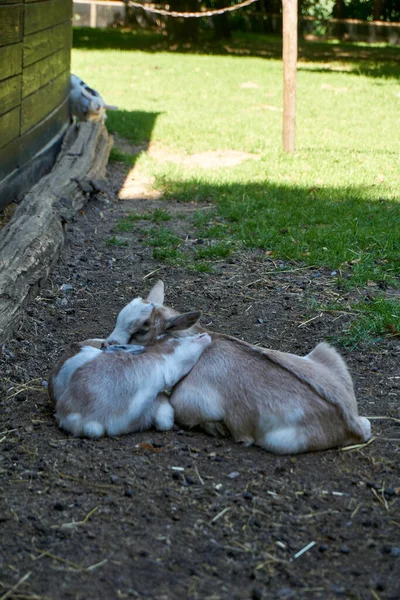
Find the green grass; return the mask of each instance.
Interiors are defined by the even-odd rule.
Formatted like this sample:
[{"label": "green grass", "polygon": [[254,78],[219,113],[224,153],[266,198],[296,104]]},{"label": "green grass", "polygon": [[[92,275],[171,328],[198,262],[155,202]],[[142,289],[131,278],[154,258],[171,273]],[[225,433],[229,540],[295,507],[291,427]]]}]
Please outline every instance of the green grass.
[{"label": "green grass", "polygon": [[109,246],[112,246],[123,247],[128,245],[128,242],[125,240],[117,238],[115,235],[105,240],[105,244]]},{"label": "green grass", "polygon": [[353,319],[348,327],[344,329],[343,333],[338,340],[341,344],[352,349],[363,342],[373,341],[380,338],[385,334],[394,337],[400,336],[400,303],[394,300],[389,300],[379,295],[372,300],[358,303],[353,303],[350,307],[356,314],[356,318]]},{"label": "green grass", "polygon": [[111,150],[109,158],[110,163],[111,162],[121,162],[129,166],[133,165],[136,159],[137,158],[133,155],[125,153],[114,147]]},{"label": "green grass", "polygon": [[[167,40],[159,35],[82,29],[76,31],[72,70],[104,94],[108,102],[119,105],[120,111],[108,113],[107,127],[135,144],[153,142],[172,160],[160,160],[144,151],[135,156],[113,151],[112,159],[136,165],[155,182],[166,198],[195,202],[213,202],[214,208],[194,217],[198,234],[208,241],[204,248],[197,247],[189,262],[176,239],[171,240],[162,228],[152,233],[155,257],[176,264],[197,264],[197,269],[209,269],[213,261],[244,248],[262,248],[273,258],[285,260],[294,265],[312,265],[338,272],[338,282],[350,289],[375,281],[382,286],[398,286],[400,269],[400,230],[399,107],[400,48],[382,44],[300,43],[297,91],[297,125],[296,154],[288,155],[281,151],[282,103],[282,70],[280,39],[244,34],[237,35],[226,45],[212,45],[207,39],[201,46],[169,50]],[[227,150],[255,154],[257,160],[250,159],[232,167],[201,168],[195,162],[189,169],[182,160],[191,154]],[[148,219],[159,225],[164,219],[153,217]],[[362,309],[373,315],[370,306]]]}]

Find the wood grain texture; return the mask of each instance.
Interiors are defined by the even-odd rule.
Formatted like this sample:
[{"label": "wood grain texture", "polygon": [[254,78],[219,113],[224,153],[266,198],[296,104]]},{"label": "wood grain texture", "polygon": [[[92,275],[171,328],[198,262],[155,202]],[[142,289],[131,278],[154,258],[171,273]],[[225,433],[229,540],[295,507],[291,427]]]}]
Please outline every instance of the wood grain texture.
[{"label": "wood grain texture", "polygon": [[62,48],[71,48],[72,42],[72,33],[71,22],[68,21],[47,30],[24,36],[23,55],[23,65],[26,67],[46,57],[51,55]]},{"label": "wood grain texture", "polygon": [[58,106],[69,93],[69,83],[70,75],[69,70],[63,73],[45,86],[29,96],[23,99],[21,107],[21,133],[23,134],[37,124]]},{"label": "wood grain texture", "polygon": [[0,116],[0,147],[2,147],[9,143],[10,141],[19,136],[20,132],[20,107],[18,106],[12,110]]},{"label": "wood grain texture", "polygon": [[88,198],[83,196],[78,181],[82,179],[96,179],[103,178],[112,142],[104,125],[97,123],[83,123],[69,127],[62,150],[53,170],[31,189],[19,205],[11,221],[0,233],[0,343],[4,343],[15,327],[19,324],[25,301],[48,276],[53,265],[58,257],[64,242],[63,222],[72,218],[87,202]]},{"label": "wood grain texture", "polygon": [[284,151],[293,153],[295,149],[296,100],[296,74],[297,64],[298,42],[297,28],[298,26],[298,4],[297,0],[283,0],[282,4],[283,12],[283,58],[284,80],[283,115],[283,129],[282,138]]},{"label": "wood grain texture", "polygon": [[0,63],[1,67],[0,72],[0,81],[6,79],[10,77],[18,74],[22,72],[22,58],[23,46],[22,42],[17,44],[10,45],[8,46],[0,47]]},{"label": "wood grain texture", "polygon": [[47,84],[68,69],[70,65],[70,50],[68,47],[57,51],[52,55],[45,58],[29,66],[24,68],[22,78],[22,99],[33,93]]},{"label": "wood grain texture", "polygon": [[24,30],[24,34],[27,35],[46,29],[72,18],[72,2],[69,0],[48,0],[46,1],[25,4]]},{"label": "wood grain texture", "polygon": [[22,41],[23,31],[23,7],[21,3],[17,5],[9,5],[11,6],[0,5],[0,46],[4,46]]},{"label": "wood grain texture", "polygon": [[[19,152],[20,142],[19,138],[16,138],[0,149],[0,186],[1,184],[1,180],[4,178],[15,169],[17,168],[19,159]],[[0,210],[1,208],[1,201],[0,203]]]},{"label": "wood grain texture", "polygon": [[7,112],[19,105],[21,101],[21,75],[17,75],[6,80],[0,82],[0,114]]},{"label": "wood grain texture", "polygon": [[49,143],[69,120],[69,98],[65,98],[45,119],[40,122],[21,137],[21,141],[19,159],[19,166],[23,165]]}]

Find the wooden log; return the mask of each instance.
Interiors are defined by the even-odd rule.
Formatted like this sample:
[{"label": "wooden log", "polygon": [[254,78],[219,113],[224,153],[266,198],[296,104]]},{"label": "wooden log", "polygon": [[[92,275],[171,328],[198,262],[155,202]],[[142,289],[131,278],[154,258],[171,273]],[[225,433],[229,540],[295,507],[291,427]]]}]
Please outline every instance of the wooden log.
[{"label": "wooden log", "polygon": [[79,181],[84,180],[95,180],[103,178],[112,142],[104,125],[89,122],[71,126],[66,134],[62,150],[51,173],[40,180],[28,193],[18,206],[11,221],[0,233],[0,343],[4,343],[19,323],[22,315],[24,303],[30,295],[36,291],[41,282],[45,281],[60,253],[64,240],[63,222],[72,218],[88,201],[88,197],[83,196]]},{"label": "wooden log", "polygon": [[287,152],[294,152],[295,148],[296,99],[296,78],[298,37],[297,32],[298,19],[297,12],[297,0],[282,0],[283,16],[283,58],[284,80],[283,119],[283,150]]},{"label": "wooden log", "polygon": [[8,78],[18,74],[22,72],[22,51],[23,47],[22,43],[18,44],[14,44],[9,46],[0,47],[0,63],[1,67],[0,72],[0,81]]}]

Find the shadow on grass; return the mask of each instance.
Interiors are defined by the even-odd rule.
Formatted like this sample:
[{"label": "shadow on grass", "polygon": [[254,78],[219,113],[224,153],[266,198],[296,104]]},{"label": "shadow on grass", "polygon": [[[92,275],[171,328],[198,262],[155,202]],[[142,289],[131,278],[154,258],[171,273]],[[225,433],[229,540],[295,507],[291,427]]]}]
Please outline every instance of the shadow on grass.
[{"label": "shadow on grass", "polygon": [[200,211],[196,218],[199,237],[211,240],[233,244],[238,247],[260,248],[266,251],[272,258],[288,260],[297,265],[312,265],[342,272],[344,278],[350,278],[352,285],[366,285],[370,280],[383,288],[389,285],[400,284],[400,237],[398,233],[400,226],[400,204],[372,196],[377,193],[372,188],[354,187],[307,187],[279,185],[269,182],[241,184],[215,184],[194,180],[176,182],[163,179],[163,184],[168,191],[167,197],[182,201],[199,202],[210,201],[215,204],[215,211]]},{"label": "shadow on grass", "polygon": [[110,133],[122,136],[117,142],[111,152],[111,160],[123,162],[129,166],[133,166],[141,153],[148,150],[156,120],[160,113],[156,112],[116,110],[107,112],[107,128]]},{"label": "shadow on grass", "polygon": [[[105,30],[85,28],[75,28],[73,35],[73,47],[89,50],[139,50],[149,52],[158,52],[163,51],[185,53],[221,55],[248,56],[280,60],[282,56],[282,41],[280,37],[264,35],[234,32],[233,38],[228,42],[216,42],[211,40],[211,34],[205,34],[201,44],[171,44],[162,33],[109,29]],[[299,40],[299,63],[302,69],[306,69],[308,64],[324,62],[324,67],[320,70],[327,72],[340,70],[337,63],[352,66],[345,70],[352,74],[386,78],[400,78],[400,47],[393,46],[369,45],[358,43],[328,42],[314,42]]]}]

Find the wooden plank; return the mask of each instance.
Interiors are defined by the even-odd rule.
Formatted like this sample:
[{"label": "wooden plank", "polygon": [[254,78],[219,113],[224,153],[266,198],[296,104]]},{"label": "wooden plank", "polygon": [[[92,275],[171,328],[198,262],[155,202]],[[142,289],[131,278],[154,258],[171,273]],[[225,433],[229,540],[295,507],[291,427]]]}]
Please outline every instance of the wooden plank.
[{"label": "wooden plank", "polygon": [[0,147],[2,147],[15,138],[19,136],[20,130],[20,106],[0,116]]},{"label": "wooden plank", "polygon": [[10,45],[8,46],[0,47],[0,63],[1,67],[0,72],[0,81],[8,78],[18,74],[22,72],[22,52],[23,46],[22,42],[17,44]]},{"label": "wooden plank", "polygon": [[22,76],[22,97],[24,98],[42,87],[62,73],[67,70],[69,70],[70,62],[70,52],[69,48],[65,48],[56,52],[52,55],[41,60],[33,64],[28,67],[24,68]]},{"label": "wooden plank", "polygon": [[18,167],[14,170],[4,179],[0,183],[0,209],[13,201],[17,202],[21,200],[26,193],[45,175],[52,169],[56,160],[57,156],[60,151],[65,129],[55,138],[39,153],[21,167]]},{"label": "wooden plank", "polygon": [[50,29],[45,32],[41,31],[24,37],[23,52],[23,61],[24,67],[28,66],[46,57],[51,55],[62,48],[71,48],[72,42],[72,32],[71,21],[67,21]]},{"label": "wooden plank", "polygon": [[24,33],[26,35],[49,28],[60,23],[64,22],[72,17],[72,0],[48,0],[39,2],[25,4],[25,10]]},{"label": "wooden plank", "polygon": [[22,40],[23,34],[23,5],[3,6],[0,5],[0,46],[4,46],[16,43]]},{"label": "wooden plank", "polygon": [[66,98],[59,106],[42,121],[38,125],[34,127],[21,137],[20,136],[19,166],[22,166],[49,143],[51,139],[55,137],[65,124],[69,122],[70,117],[69,112],[69,98]]},{"label": "wooden plank", "polygon": [[21,75],[17,75],[1,82],[0,83],[0,114],[7,112],[19,105],[21,101]]},{"label": "wooden plank", "polygon": [[[19,156],[19,145],[20,137],[15,139],[0,149],[0,181],[12,172],[18,166]],[[0,201],[0,209],[1,207],[1,199]]]},{"label": "wooden plank", "polygon": [[33,127],[59,105],[68,94],[69,90],[69,85],[70,73],[66,71],[41,89],[22,100],[21,121],[21,133],[24,133]]},{"label": "wooden plank", "polygon": [[[53,170],[32,188],[18,206],[9,224],[0,231],[0,344],[4,343],[11,333],[20,323],[24,304],[31,294],[35,293],[39,283],[45,280],[61,251],[64,241],[64,232],[63,223],[72,218],[89,201],[88,194],[83,195],[79,181],[85,178],[89,180],[103,178],[112,142],[103,124],[87,122],[73,127],[67,132],[61,153]],[[2,188],[0,183],[0,199],[2,196]]]},{"label": "wooden plank", "polygon": [[284,81],[283,118],[283,150],[287,152],[294,152],[295,148],[296,97],[296,79],[297,57],[297,27],[298,23],[297,0],[283,0],[282,4],[283,12],[283,59]]}]

